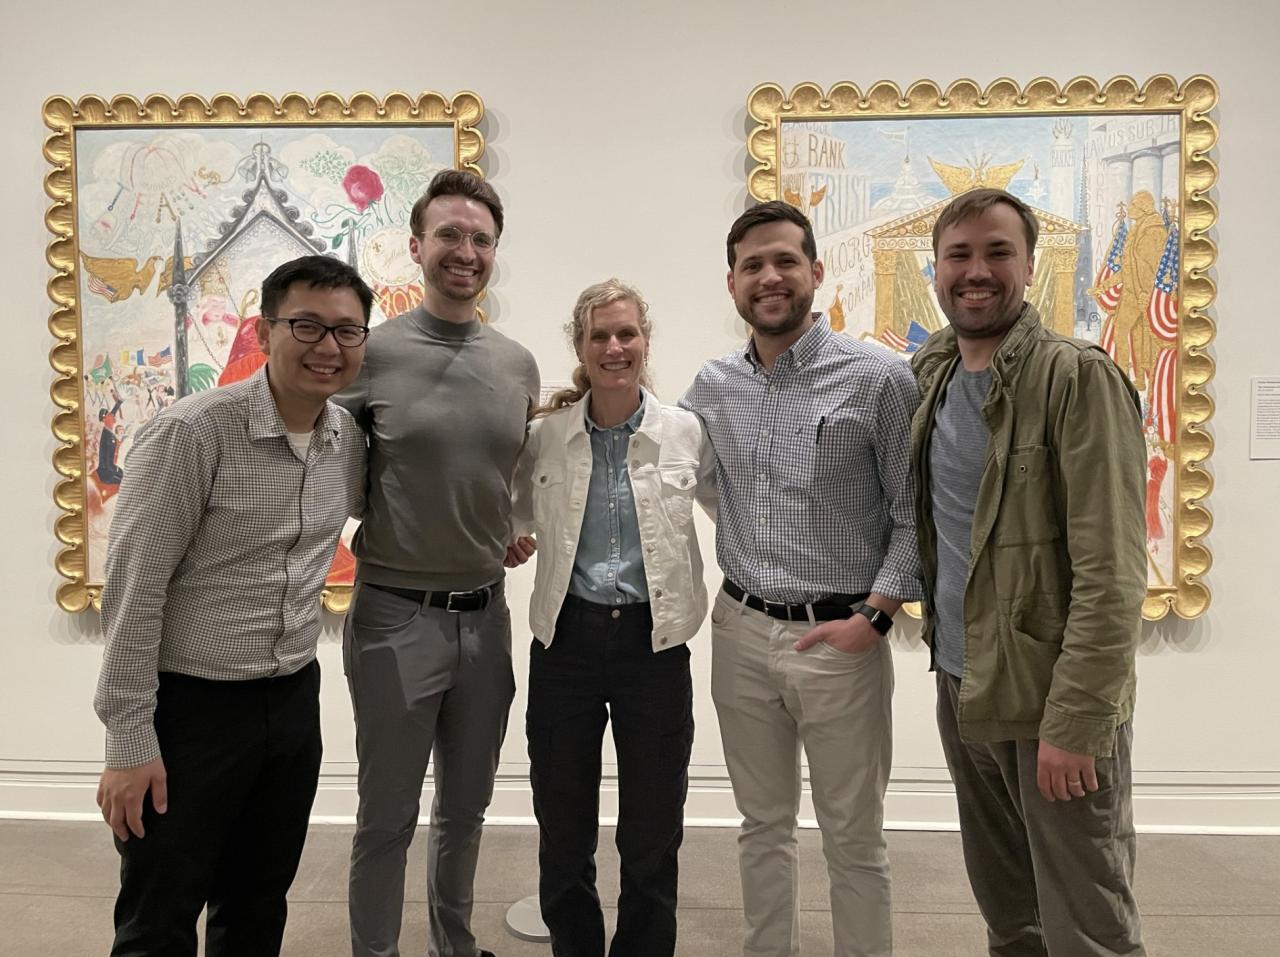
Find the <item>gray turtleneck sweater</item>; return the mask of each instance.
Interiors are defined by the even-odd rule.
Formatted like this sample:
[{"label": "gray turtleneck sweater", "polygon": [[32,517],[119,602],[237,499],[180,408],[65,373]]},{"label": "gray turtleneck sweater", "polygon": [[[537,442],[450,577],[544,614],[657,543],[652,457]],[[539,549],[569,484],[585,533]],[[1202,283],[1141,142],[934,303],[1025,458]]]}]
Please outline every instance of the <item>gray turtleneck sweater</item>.
[{"label": "gray turtleneck sweater", "polygon": [[510,483],[524,439],[528,412],[538,401],[541,378],[530,351],[478,320],[461,325],[441,320],[419,307],[372,330],[360,376],[334,400],[349,410],[369,437],[368,493],[364,520],[354,540],[358,581],[429,590],[469,590],[501,579],[506,546],[510,543]]}]

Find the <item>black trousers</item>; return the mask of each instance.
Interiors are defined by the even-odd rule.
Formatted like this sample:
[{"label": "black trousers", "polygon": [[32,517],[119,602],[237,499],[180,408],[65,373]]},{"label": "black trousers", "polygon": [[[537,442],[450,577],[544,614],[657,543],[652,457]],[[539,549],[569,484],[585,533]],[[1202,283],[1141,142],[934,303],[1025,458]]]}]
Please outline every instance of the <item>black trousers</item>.
[{"label": "black trousers", "polygon": [[121,889],[116,903],[113,957],[180,956],[197,954],[196,920],[207,903],[206,950],[208,957],[279,955],[287,913],[286,893],[295,876],[316,791],[321,755],[318,663],[314,662],[288,677],[240,681],[211,681],[173,673],[160,673],[155,724],[167,776],[169,811],[157,815],[148,794],[143,811],[146,837],[115,842],[121,857]]},{"label": "black trousers", "polygon": [[611,720],[618,764],[619,816],[616,837],[621,866],[617,927],[608,953],[613,957],[670,957],[675,953],[678,868],[693,730],[692,691],[688,649],[683,645],[656,653],[651,645],[652,623],[648,604],[611,607],[568,597],[561,609],[551,647],[532,641],[527,723],[534,807],[539,825],[540,903],[555,957],[604,957],[604,922],[595,882],[602,742],[605,723]]}]

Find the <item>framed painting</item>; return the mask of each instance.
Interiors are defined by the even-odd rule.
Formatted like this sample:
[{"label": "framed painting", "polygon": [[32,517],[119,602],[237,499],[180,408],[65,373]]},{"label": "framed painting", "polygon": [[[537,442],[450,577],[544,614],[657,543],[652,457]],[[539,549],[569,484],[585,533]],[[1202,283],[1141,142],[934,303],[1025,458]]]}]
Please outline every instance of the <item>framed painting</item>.
[{"label": "framed painting", "polygon": [[775,84],[760,84],[749,96],[750,193],[758,200],[784,199],[808,214],[827,274],[818,301],[836,330],[908,356],[947,321],[934,297],[931,233],[938,214],[954,196],[981,186],[1007,189],[1031,206],[1040,224],[1030,298],[1051,329],[1103,345],[1141,393],[1148,463],[1145,508],[1149,573],[1144,617],[1199,616],[1211,599],[1202,578],[1212,559],[1201,540],[1212,524],[1205,502],[1213,482],[1205,468],[1213,443],[1205,428],[1213,403],[1204,390],[1214,371],[1206,350],[1215,333],[1212,319],[1215,205],[1209,197],[1218,173],[1214,163],[1216,84],[1200,75],[1180,84],[1163,74],[1140,85],[1126,76],[1104,83],[1080,77],[1063,85],[1042,77],[1024,86],[1002,78],[983,88],[965,79],[943,89],[926,79],[903,90],[889,82],[876,83],[865,92],[847,82],[825,90],[806,82],[787,92]]},{"label": "framed painting", "polygon": [[[439,169],[458,166],[480,174],[482,101],[470,91],[452,97],[428,93],[352,96],[254,95],[243,102],[230,95],[168,97],[51,97],[45,104],[48,212],[50,283],[54,384],[57,487],[60,586],[56,598],[63,609],[76,612],[99,603],[108,529],[132,439],[152,416],[186,395],[244,379],[266,362],[253,336],[262,279],[276,266],[297,256],[318,253],[339,257],[356,267],[375,293],[374,324],[407,310],[422,299],[421,273],[408,254],[410,208]],[[333,612],[347,609],[354,572],[349,525],[331,566],[323,602]]]}]

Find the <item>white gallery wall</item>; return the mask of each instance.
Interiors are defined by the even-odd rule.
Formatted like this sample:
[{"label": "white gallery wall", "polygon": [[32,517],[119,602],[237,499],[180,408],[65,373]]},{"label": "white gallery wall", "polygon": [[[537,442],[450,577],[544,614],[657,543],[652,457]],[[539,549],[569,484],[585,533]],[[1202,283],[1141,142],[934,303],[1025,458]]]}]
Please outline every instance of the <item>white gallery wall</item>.
[{"label": "white gallery wall", "polygon": [[[506,204],[508,221],[489,301],[497,327],[531,348],[548,380],[567,377],[571,358],[560,329],[578,291],[589,282],[619,274],[646,292],[654,319],[653,364],[659,395],[674,401],[704,358],[730,350],[744,334],[725,289],[724,234],[746,203],[746,95],[759,82],[895,82],[1014,79],[1209,74],[1220,84],[1219,207],[1214,399],[1211,608],[1200,620],[1148,623],[1141,648],[1134,762],[1137,822],[1148,829],[1280,831],[1280,647],[1274,622],[1280,579],[1280,462],[1248,459],[1249,377],[1280,374],[1280,329],[1275,322],[1278,201],[1267,181],[1280,155],[1276,94],[1267,78],[1280,25],[1273,3],[1236,0],[1210,5],[1179,0],[1138,0],[1105,10],[1071,5],[974,6],[929,0],[906,5],[778,0],[439,4],[380,1],[265,4],[243,0],[179,8],[135,2],[7,3],[0,42],[0,84],[6,103],[0,149],[5,218],[0,235],[0,287],[6,296],[0,404],[6,421],[1,508],[6,542],[0,553],[0,815],[91,815],[103,736],[90,704],[103,644],[96,613],[71,616],[57,608],[55,555],[49,350],[42,105],[48,95],[304,92],[476,91],[486,104],[484,169]],[[895,763],[886,817],[901,826],[949,825],[955,812],[932,720],[932,682],[915,622],[892,636],[897,665]],[[354,737],[339,652],[340,621],[328,615],[321,649],[326,753],[316,814],[340,819],[354,813]],[[709,693],[709,632],[692,646],[698,701],[690,818],[723,822],[735,819]],[[498,819],[529,818],[522,693],[530,634],[523,614],[533,574],[524,568],[511,577],[518,691],[493,811]],[[709,587],[717,586],[709,526],[704,526]]]}]

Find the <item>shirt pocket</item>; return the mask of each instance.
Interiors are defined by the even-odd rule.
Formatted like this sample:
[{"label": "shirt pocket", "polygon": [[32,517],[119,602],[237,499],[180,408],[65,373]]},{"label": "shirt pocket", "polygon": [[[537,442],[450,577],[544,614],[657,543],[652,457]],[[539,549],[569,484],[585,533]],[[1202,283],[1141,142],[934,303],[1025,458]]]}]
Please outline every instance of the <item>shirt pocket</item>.
[{"label": "shirt pocket", "polygon": [[692,508],[694,500],[696,483],[696,471],[693,463],[660,467],[662,505],[675,531],[686,532],[692,520]]},{"label": "shirt pocket", "polygon": [[1055,512],[1053,462],[1051,449],[1046,446],[1023,446],[1012,450],[1007,461],[1004,492],[1001,498],[998,517],[993,532],[993,539],[997,545],[1025,545],[1049,542],[1057,539],[1060,534]]},{"label": "shirt pocket", "polygon": [[534,468],[531,480],[533,510],[536,525],[541,532],[548,533],[555,531],[558,524],[562,520],[568,493],[567,486],[568,472],[563,463],[548,463],[538,462]]},{"label": "shirt pocket", "polygon": [[806,465],[806,484],[817,499],[828,504],[838,503],[847,508],[853,499],[852,490],[869,481],[875,484],[877,477],[866,472],[868,433],[864,424],[850,409],[840,407],[814,414],[798,436]]}]

